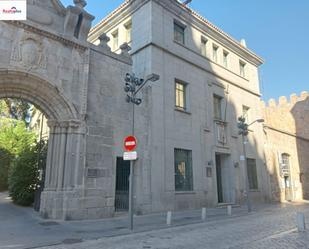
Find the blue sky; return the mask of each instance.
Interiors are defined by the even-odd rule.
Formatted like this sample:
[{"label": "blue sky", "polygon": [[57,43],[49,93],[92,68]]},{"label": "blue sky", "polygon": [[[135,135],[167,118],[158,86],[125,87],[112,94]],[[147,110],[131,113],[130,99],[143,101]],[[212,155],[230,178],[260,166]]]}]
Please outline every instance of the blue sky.
[{"label": "blue sky", "polygon": [[[265,59],[265,63],[260,69],[260,82],[263,99],[276,98],[283,95],[288,96],[292,93],[300,94],[301,91],[309,91],[309,0],[294,0],[296,1],[285,0],[193,0],[189,6],[205,17],[210,21],[237,39],[245,38],[249,48]],[[88,0],[87,10],[96,17],[94,24],[96,23],[123,2],[123,0]],[[65,6],[72,4],[73,0],[61,0]]]}]

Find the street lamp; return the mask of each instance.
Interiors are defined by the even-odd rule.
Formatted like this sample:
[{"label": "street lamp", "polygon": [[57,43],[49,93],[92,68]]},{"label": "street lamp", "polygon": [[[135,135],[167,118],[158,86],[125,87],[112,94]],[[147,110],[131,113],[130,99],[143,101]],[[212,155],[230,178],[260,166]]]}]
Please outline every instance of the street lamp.
[{"label": "street lamp", "polygon": [[[136,97],[137,93],[145,86],[147,82],[151,81],[152,82],[158,81],[161,77],[158,75],[153,73],[147,76],[145,80],[141,78],[136,77],[135,74],[133,74],[127,73],[125,77],[125,82],[124,91],[127,93],[126,100],[128,103],[132,103],[132,136],[134,136],[135,118],[135,105],[139,106],[142,102],[142,99]],[[134,213],[133,208],[134,210],[133,201],[133,186],[134,164],[135,160],[131,160],[130,163],[129,189],[129,221],[130,229],[133,230],[133,215]]]},{"label": "street lamp", "polygon": [[252,210],[250,198],[249,193],[249,183],[247,165],[246,151],[245,140],[245,136],[246,138],[249,132],[248,127],[257,122],[258,123],[263,123],[264,121],[264,119],[258,119],[254,121],[248,125],[246,122],[245,116],[244,118],[243,116],[238,118],[238,121],[239,135],[242,135],[243,153],[243,158],[241,158],[244,162],[244,166],[246,181],[246,187],[247,199],[246,197],[248,212],[251,212]]}]

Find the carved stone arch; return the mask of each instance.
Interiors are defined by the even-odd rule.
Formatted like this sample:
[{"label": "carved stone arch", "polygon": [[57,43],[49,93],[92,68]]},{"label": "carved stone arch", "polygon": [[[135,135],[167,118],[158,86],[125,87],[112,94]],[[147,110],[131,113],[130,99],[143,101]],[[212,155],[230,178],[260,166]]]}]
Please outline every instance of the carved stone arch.
[{"label": "carved stone arch", "polygon": [[46,218],[63,219],[70,216],[70,212],[75,212],[77,208],[70,207],[66,202],[74,197],[77,198],[82,195],[78,191],[82,185],[82,171],[84,167],[84,132],[82,123],[79,119],[79,115],[73,104],[60,92],[58,88],[46,80],[32,74],[24,72],[12,70],[0,69],[0,98],[10,97],[15,98],[20,98],[30,102],[35,105],[46,115],[50,129],[46,167],[44,190],[41,195],[40,213]]},{"label": "carved stone arch", "polygon": [[21,98],[30,102],[35,105],[37,105],[46,116],[49,120],[65,121],[78,120],[78,112],[74,106],[57,88],[47,81],[35,75],[24,72],[19,71],[9,70],[0,69],[0,98],[8,97],[15,98]]}]

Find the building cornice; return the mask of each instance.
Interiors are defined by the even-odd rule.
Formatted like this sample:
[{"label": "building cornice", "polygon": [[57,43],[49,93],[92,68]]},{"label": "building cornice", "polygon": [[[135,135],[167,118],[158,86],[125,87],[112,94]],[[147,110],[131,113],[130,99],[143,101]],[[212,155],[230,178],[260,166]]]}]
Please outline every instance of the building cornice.
[{"label": "building cornice", "polygon": [[87,45],[83,44],[82,44],[64,37],[58,34],[53,33],[45,30],[40,29],[24,22],[20,21],[5,21],[6,23],[19,27],[37,34],[46,37],[64,44],[78,49],[85,50],[88,48],[88,42]]},{"label": "building cornice", "polygon": [[[89,34],[89,38],[90,42],[94,42],[97,36],[97,32],[101,30],[104,26],[114,22],[112,20],[119,16],[123,17],[130,14],[138,8],[144,5],[150,1],[154,1],[168,11],[174,14],[179,16],[181,12],[188,15],[188,17],[194,17],[194,19],[190,18],[186,18],[185,15],[181,15],[185,22],[189,22],[196,27],[203,33],[209,34],[213,39],[226,46],[230,48],[237,54],[242,57],[254,64],[255,66],[259,66],[264,63],[264,60],[249,49],[241,45],[240,42],[233,38],[222,30],[194,11],[187,6],[183,4],[176,0],[168,0],[164,1],[158,0],[147,0],[143,1],[133,0],[127,0],[105,18],[92,28]],[[135,1],[139,6],[129,10],[129,9]],[[128,12],[124,16],[123,12]]]}]

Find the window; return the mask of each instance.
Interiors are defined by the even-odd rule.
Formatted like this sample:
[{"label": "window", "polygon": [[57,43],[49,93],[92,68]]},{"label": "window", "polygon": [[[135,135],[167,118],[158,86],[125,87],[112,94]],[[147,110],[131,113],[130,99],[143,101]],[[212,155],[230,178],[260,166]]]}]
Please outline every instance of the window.
[{"label": "window", "polygon": [[244,61],[239,61],[240,75],[240,76],[245,77],[246,75],[245,71],[246,63],[242,62]]},{"label": "window", "polygon": [[228,59],[229,53],[227,51],[223,51],[223,66],[226,68],[228,68]]},{"label": "window", "polygon": [[284,176],[289,176],[290,170],[290,158],[289,154],[285,153],[284,152],[281,156],[281,162],[280,166],[281,174]]},{"label": "window", "polygon": [[258,188],[257,170],[256,167],[256,161],[255,159],[251,159],[247,158],[247,172],[248,176],[249,188],[251,190],[257,190]]},{"label": "window", "polygon": [[174,22],[174,39],[177,43],[178,42],[182,44],[185,44],[185,29],[184,25],[181,24],[175,21]]},{"label": "window", "polygon": [[222,97],[215,95],[213,96],[214,114],[214,118],[220,120],[222,120]]},{"label": "window", "polygon": [[180,109],[185,110],[186,108],[186,84],[178,81],[176,81],[175,84],[175,106]]},{"label": "window", "polygon": [[117,50],[118,49],[119,35],[118,30],[117,30],[113,32],[112,35],[112,47],[113,51]]},{"label": "window", "polygon": [[132,25],[132,22],[131,21],[129,22],[128,23],[124,25],[126,30],[126,38],[125,38],[127,43],[131,42]]},{"label": "window", "polygon": [[214,45],[213,46],[213,61],[218,62],[218,46]]},{"label": "window", "polygon": [[180,149],[175,149],[174,151],[175,163],[175,190],[178,191],[192,191],[193,189],[193,182],[192,161],[192,151],[188,150]]},{"label": "window", "polygon": [[246,106],[243,106],[242,109],[242,117],[245,118],[245,121],[248,125],[249,121],[249,112],[250,108]]},{"label": "window", "polygon": [[207,55],[207,40],[206,38],[202,36],[201,39],[201,54],[206,57]]}]

